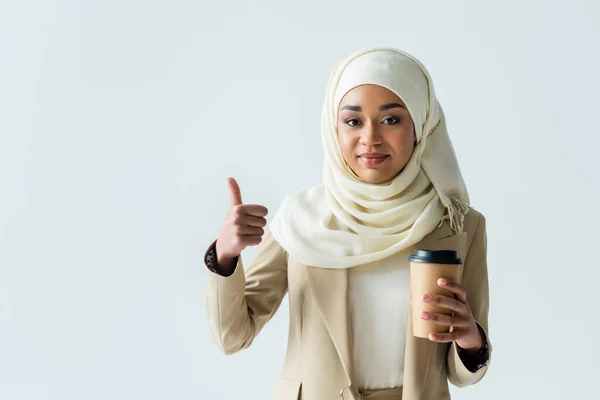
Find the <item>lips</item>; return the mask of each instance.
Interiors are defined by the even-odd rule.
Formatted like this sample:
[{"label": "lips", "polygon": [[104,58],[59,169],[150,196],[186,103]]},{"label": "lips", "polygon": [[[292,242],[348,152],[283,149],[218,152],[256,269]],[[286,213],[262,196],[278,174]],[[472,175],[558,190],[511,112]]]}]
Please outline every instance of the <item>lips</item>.
[{"label": "lips", "polygon": [[363,153],[359,155],[359,157],[372,158],[381,158],[386,156],[386,154],[380,153],[376,153],[372,152],[374,153]]},{"label": "lips", "polygon": [[368,166],[378,165],[379,164],[385,161],[389,156],[387,155],[382,155],[374,156],[368,155],[370,156],[364,155],[362,155],[358,157],[359,161]]}]

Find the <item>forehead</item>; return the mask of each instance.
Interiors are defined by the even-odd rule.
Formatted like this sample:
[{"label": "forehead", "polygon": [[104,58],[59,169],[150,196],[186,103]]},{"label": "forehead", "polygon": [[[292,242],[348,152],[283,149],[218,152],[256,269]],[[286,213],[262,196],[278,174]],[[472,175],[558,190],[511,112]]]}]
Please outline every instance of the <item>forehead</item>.
[{"label": "forehead", "polygon": [[340,102],[340,106],[348,104],[361,105],[368,105],[372,103],[378,105],[384,102],[397,102],[404,105],[404,103],[400,97],[392,91],[382,86],[371,84],[365,84],[353,88],[346,93],[342,98]]}]

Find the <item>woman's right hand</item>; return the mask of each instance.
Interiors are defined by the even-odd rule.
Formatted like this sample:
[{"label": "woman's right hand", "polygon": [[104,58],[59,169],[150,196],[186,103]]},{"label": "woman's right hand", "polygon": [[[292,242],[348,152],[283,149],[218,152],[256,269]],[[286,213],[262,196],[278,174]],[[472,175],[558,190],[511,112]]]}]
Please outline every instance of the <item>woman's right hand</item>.
[{"label": "woman's right hand", "polygon": [[224,269],[231,271],[235,266],[233,264],[236,257],[248,246],[258,245],[262,240],[264,229],[267,223],[265,217],[268,213],[267,208],[261,205],[251,204],[243,204],[239,186],[234,178],[228,178],[227,181],[230,193],[231,201],[231,205],[225,217],[225,220],[216,242],[217,263]]}]

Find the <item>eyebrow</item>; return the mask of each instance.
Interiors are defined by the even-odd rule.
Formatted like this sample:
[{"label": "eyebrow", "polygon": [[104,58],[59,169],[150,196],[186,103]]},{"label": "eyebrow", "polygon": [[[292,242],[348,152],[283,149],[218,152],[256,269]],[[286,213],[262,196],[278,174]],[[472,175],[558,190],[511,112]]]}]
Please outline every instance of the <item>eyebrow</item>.
[{"label": "eyebrow", "polygon": [[[407,108],[403,105],[399,103],[389,103],[383,105],[379,107],[379,111],[385,111],[394,108],[401,108],[405,109]],[[346,109],[352,111],[362,112],[362,107],[353,105],[346,105],[340,110],[344,110]]]}]

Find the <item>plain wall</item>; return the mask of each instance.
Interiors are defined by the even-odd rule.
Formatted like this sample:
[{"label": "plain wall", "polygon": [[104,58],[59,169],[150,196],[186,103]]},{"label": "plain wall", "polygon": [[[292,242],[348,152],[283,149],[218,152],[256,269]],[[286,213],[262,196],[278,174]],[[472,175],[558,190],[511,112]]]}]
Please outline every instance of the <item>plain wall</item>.
[{"label": "plain wall", "polygon": [[[336,63],[354,51],[375,45],[402,48],[419,58],[430,71],[474,206],[487,216],[491,294],[490,333],[496,351],[487,376],[475,386],[451,390],[455,399],[589,399],[595,397],[598,368],[597,334],[599,209],[598,50],[598,3],[591,1],[358,1],[250,2],[105,0],[101,1],[0,1],[0,400],[265,399],[273,389],[286,353],[288,298],[248,350],[225,357],[212,342],[206,315],[204,251],[218,234],[229,203],[226,176],[236,177],[245,202],[267,205],[270,219],[288,192],[320,183],[323,158],[320,135],[320,113],[329,74]],[[251,262],[255,249],[242,252],[245,264]]]}]

